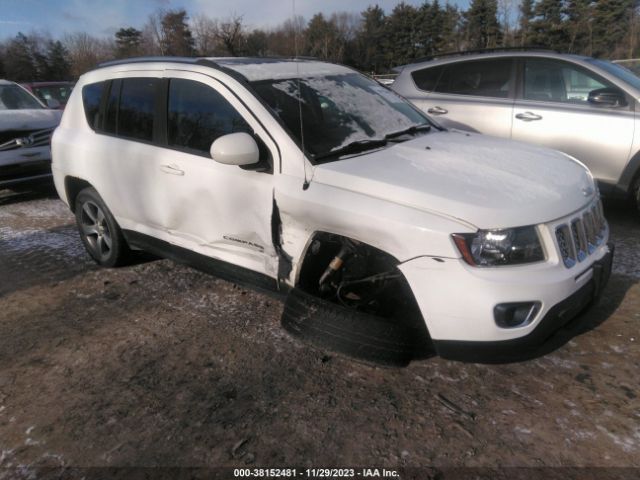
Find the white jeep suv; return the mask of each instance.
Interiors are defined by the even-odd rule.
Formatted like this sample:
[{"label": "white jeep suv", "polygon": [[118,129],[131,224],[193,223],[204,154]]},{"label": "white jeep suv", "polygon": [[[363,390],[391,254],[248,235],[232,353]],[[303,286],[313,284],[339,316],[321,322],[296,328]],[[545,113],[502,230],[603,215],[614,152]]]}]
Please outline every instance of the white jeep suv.
[{"label": "white jeep suv", "polygon": [[539,344],[596,298],[609,277],[612,256],[608,230],[593,177],[582,164],[559,152],[480,135],[443,129],[393,91],[346,67],[311,60],[147,58],[108,63],[82,76],[72,94],[52,143],[54,179],[59,195],[75,213],[81,237],[93,259],[107,267],[123,263],[132,250],[145,250],[212,272],[224,278],[287,294],[282,322],[288,330],[336,350],[389,363],[405,363],[433,348],[447,358],[480,359]]}]

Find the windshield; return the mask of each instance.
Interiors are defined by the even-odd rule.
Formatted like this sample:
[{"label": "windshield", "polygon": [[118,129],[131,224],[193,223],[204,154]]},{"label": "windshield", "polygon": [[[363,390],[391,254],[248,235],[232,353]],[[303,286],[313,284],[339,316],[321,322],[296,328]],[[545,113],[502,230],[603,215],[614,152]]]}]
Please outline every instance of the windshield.
[{"label": "windshield", "polygon": [[44,108],[34,97],[17,85],[0,85],[0,110],[10,110],[33,109],[40,109]]},{"label": "windshield", "polygon": [[[255,81],[252,85],[260,97],[272,108],[295,138],[313,158],[330,156],[331,152],[343,151],[345,146],[358,142],[363,145],[372,140],[384,140],[387,135],[428,123],[428,119],[401,97],[374,81],[356,72],[338,75]],[[372,149],[383,145],[370,142]]]},{"label": "windshield", "polygon": [[589,62],[593,64],[611,74],[630,85],[636,89],[640,90],[640,78],[637,76],[630,70],[617,64],[612,63],[608,61],[597,59],[588,59]]},{"label": "windshield", "polygon": [[73,85],[56,85],[54,86],[36,86],[32,87],[34,94],[41,100],[46,103],[48,100],[53,99],[57,100],[63,107],[67,102],[72,90]]}]

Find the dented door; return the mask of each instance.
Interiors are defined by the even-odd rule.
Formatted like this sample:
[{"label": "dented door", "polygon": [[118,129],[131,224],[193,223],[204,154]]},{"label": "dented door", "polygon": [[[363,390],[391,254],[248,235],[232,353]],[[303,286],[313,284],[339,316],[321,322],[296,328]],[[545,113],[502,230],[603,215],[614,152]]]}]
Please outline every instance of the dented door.
[{"label": "dented door", "polygon": [[[167,145],[156,160],[155,176],[158,188],[163,192],[162,226],[170,242],[205,255],[273,276],[277,267],[276,256],[271,237],[271,221],[273,194],[273,177],[272,173],[247,170],[236,166],[217,163],[209,156],[209,146],[215,138],[230,133],[245,131],[261,138],[257,122],[240,102],[215,80],[205,75],[183,72],[167,72]],[[268,144],[263,142],[264,151],[270,153]]]}]

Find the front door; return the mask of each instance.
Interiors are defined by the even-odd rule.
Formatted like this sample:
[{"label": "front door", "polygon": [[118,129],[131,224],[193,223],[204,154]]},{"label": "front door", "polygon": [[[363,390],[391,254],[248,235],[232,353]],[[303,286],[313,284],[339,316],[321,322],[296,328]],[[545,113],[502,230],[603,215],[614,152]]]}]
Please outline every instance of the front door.
[{"label": "front door", "polygon": [[633,100],[629,99],[628,105],[617,107],[604,107],[591,104],[588,100],[589,92],[601,88],[616,88],[611,83],[591,72],[570,62],[540,58],[523,58],[522,92],[514,105],[512,139],[536,144],[559,150],[573,156],[587,165],[597,179],[613,184],[617,183],[620,172],[629,158],[634,130],[634,113],[631,106]]},{"label": "front door", "polygon": [[269,171],[249,170],[236,166],[217,163],[210,157],[209,150],[213,141],[223,135],[238,132],[248,132],[256,138],[261,148],[261,154],[265,163],[277,161],[277,150],[250,112],[216,80],[206,75],[168,70],[165,76],[166,100],[166,145],[155,160],[157,187],[162,193],[162,226],[169,241],[190,250],[272,276],[276,275],[277,262],[271,234],[271,220],[273,200],[273,174]]}]

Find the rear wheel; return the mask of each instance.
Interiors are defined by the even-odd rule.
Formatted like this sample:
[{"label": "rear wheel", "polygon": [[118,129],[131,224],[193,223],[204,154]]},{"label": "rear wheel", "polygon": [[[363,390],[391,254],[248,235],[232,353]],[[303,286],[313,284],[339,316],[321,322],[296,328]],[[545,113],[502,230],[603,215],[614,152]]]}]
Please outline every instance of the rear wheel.
[{"label": "rear wheel", "polygon": [[95,189],[90,187],[81,191],[75,199],[75,211],[76,221],[82,241],[91,257],[99,264],[106,267],[114,267],[127,263],[130,257],[130,250],[120,228],[108,208]]}]

